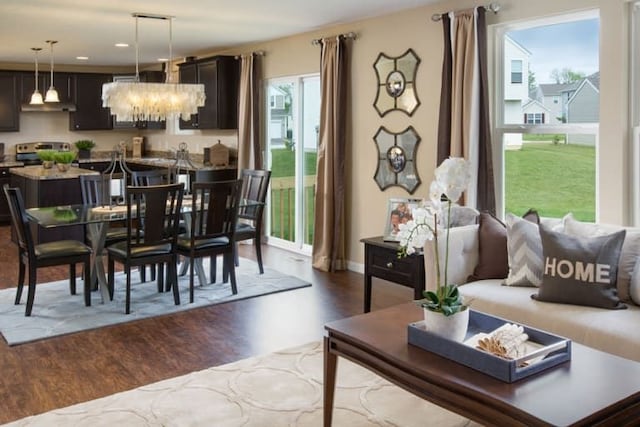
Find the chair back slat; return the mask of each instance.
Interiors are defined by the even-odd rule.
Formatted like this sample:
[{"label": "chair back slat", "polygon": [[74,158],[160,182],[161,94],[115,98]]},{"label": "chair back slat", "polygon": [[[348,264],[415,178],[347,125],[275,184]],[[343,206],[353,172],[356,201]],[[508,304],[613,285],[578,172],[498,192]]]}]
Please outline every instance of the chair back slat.
[{"label": "chair back slat", "polygon": [[241,174],[242,184],[241,200],[258,202],[258,204],[239,208],[238,218],[255,221],[261,221],[264,204],[266,200],[267,192],[270,180],[271,170],[263,170],[243,169]]},{"label": "chair back slat", "polygon": [[233,181],[199,182],[193,183],[193,194],[191,220],[192,218],[192,231],[191,235],[193,241],[223,237],[227,237],[231,243],[234,236],[242,182],[240,179]]},{"label": "chair back slat", "polygon": [[173,184],[175,181],[174,173],[167,169],[152,169],[154,170],[140,171],[133,171],[131,175],[131,185],[136,186],[149,186]]},{"label": "chair back slat", "polygon": [[111,180],[123,180],[123,173],[113,173],[115,174],[85,175],[80,176],[81,195],[83,204],[96,205],[109,205],[111,202]]},{"label": "chair back slat", "polygon": [[175,245],[179,229],[179,221],[184,189],[184,184],[175,184],[148,186],[127,186],[127,231],[130,244],[126,247],[129,252],[140,246],[162,245],[167,243]]},{"label": "chair back slat", "polygon": [[33,240],[29,223],[20,189],[16,187],[12,188],[6,183],[3,188],[7,200],[11,218],[11,222],[15,232],[18,246],[23,251],[28,254],[30,260],[35,258]]}]

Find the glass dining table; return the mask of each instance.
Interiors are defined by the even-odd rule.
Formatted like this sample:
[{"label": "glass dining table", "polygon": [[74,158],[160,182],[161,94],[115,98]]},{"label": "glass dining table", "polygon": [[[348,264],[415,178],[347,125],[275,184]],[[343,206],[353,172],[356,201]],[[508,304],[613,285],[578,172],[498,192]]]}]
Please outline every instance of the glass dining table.
[{"label": "glass dining table", "polygon": [[[87,239],[91,244],[92,249],[91,278],[92,288],[100,290],[102,302],[110,301],[107,281],[107,277],[104,266],[104,252],[106,236],[108,227],[111,222],[123,221],[127,219],[127,205],[96,205],[74,204],[48,207],[27,208],[25,212],[31,221],[45,228],[49,228],[82,225],[86,226]],[[192,203],[189,195],[185,195],[181,210],[185,218],[186,233],[190,233]],[[206,277],[202,263],[202,258],[197,258],[194,263],[200,285],[207,283]],[[247,209],[259,206],[260,202],[249,200],[242,200],[238,208]],[[187,272],[188,260],[183,262],[180,271],[180,276]]]}]

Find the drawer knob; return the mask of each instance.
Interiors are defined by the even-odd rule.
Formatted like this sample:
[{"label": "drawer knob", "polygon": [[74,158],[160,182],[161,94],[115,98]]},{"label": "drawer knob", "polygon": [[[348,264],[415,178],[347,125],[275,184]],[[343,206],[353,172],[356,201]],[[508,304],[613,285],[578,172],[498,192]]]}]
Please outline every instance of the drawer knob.
[{"label": "drawer knob", "polygon": [[387,268],[393,268],[393,262],[389,261],[391,262],[389,262],[386,264]]}]

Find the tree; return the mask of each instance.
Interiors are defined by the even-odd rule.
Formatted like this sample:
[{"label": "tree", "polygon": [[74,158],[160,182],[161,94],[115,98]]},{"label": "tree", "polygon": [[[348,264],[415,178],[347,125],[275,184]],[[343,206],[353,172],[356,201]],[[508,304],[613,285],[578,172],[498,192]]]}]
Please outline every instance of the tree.
[{"label": "tree", "polygon": [[528,89],[529,93],[530,93],[534,92],[537,86],[536,78],[535,76],[535,72],[533,72],[529,65],[528,74]]},{"label": "tree", "polygon": [[561,70],[556,68],[551,71],[550,77],[558,84],[566,84],[576,82],[581,80],[586,77],[585,73],[577,71],[572,70],[566,67]]}]

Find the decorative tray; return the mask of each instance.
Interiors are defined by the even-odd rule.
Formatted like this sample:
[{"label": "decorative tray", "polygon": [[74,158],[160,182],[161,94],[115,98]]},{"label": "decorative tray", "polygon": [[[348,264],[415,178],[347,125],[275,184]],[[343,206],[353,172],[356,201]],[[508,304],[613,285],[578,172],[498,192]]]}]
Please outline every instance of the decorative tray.
[{"label": "decorative tray", "polygon": [[528,337],[525,350],[522,355],[512,359],[503,358],[482,350],[477,349],[475,345],[479,337],[485,336],[511,322],[504,319],[480,312],[471,309],[469,316],[469,323],[466,337],[463,342],[452,341],[434,334],[426,330],[423,321],[415,322],[408,325],[408,343],[447,358],[508,383],[514,382],[567,361],[571,360],[571,340],[523,325],[524,332]]}]

